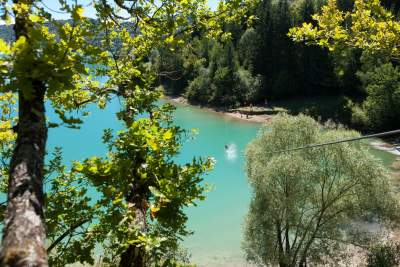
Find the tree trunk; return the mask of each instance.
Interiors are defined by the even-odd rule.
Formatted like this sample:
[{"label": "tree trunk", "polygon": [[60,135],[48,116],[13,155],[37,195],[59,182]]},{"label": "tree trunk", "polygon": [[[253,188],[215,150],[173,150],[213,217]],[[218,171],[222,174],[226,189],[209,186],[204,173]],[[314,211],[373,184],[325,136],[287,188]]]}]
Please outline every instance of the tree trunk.
[{"label": "tree trunk", "polygon": [[[141,186],[136,186],[132,191],[133,196],[129,196],[128,199],[129,202],[132,203],[135,214],[135,223],[134,227],[137,227],[143,234],[147,229],[147,225],[146,214],[148,207],[147,201],[144,193],[140,190]],[[136,246],[132,245],[123,253],[122,253],[120,262],[119,267],[146,267],[146,252],[143,246]]]},{"label": "tree trunk", "polygon": [[145,267],[145,252],[143,248],[142,247],[138,247],[131,245],[121,256],[120,267]]},{"label": "tree trunk", "polygon": [[[19,91],[19,122],[16,128],[17,134],[17,139],[10,166],[10,172],[8,188],[8,202],[3,233],[2,249],[0,255],[0,266],[5,267],[17,267],[21,266],[40,267],[44,267],[48,266],[45,245],[45,232],[43,206],[43,171],[45,151],[45,146],[47,138],[47,130],[45,118],[45,109],[44,102],[45,88],[44,84],[40,81],[32,79],[30,82],[31,92],[31,96],[29,98],[25,92]],[[14,27],[15,35],[16,39],[22,36],[27,36],[27,14],[19,14],[15,12],[16,21]],[[14,4],[21,1],[14,0]]]},{"label": "tree trunk", "polygon": [[6,213],[5,224],[3,235],[2,250],[0,256],[0,266],[47,266],[47,256],[45,248],[45,232],[43,208],[43,186],[42,181],[45,150],[45,145],[47,137],[47,131],[45,119],[44,96],[44,89],[40,90],[41,84],[36,84],[33,97],[27,100],[20,91],[19,97],[19,120],[18,124],[16,145],[11,161],[10,172],[10,176],[8,188],[8,204]]},{"label": "tree trunk", "polygon": [[288,267],[285,253],[283,245],[282,234],[281,223],[278,221],[276,221],[276,230],[278,245],[279,252],[278,257],[279,267]]}]

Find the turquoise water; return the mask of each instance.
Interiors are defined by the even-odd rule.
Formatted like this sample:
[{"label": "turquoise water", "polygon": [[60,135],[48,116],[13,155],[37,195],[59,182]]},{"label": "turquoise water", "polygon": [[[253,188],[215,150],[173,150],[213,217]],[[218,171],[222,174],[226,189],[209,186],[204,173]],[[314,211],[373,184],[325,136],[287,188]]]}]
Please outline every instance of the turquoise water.
[{"label": "turquoise water", "polygon": [[[197,207],[190,207],[186,210],[189,217],[188,227],[196,233],[184,241],[184,246],[188,248],[194,262],[204,265],[209,266],[219,263],[240,262],[242,258],[240,247],[242,222],[249,202],[250,192],[243,169],[243,152],[247,143],[255,137],[260,125],[251,123],[245,123],[191,107],[178,107],[175,116],[175,123],[186,129],[198,129],[199,133],[194,140],[189,140],[185,142],[177,161],[182,163],[190,161],[194,156],[211,156],[215,158],[217,163],[214,170],[204,179],[212,185],[212,190],[207,195],[207,200],[199,202]],[[114,118],[114,114],[119,108],[119,101],[113,101],[106,110],[96,110],[87,118],[85,118],[81,130],[61,128],[49,129],[48,151],[52,151],[55,146],[62,146],[65,163],[74,160],[79,160],[95,155],[100,156],[104,155],[106,148],[101,142],[103,128],[110,128],[117,129],[121,127]],[[225,144],[230,146],[229,154],[225,150]],[[50,114],[50,118],[56,119]]]},{"label": "turquoise water", "polygon": [[[177,124],[186,129],[198,129],[199,133],[194,140],[189,140],[185,142],[177,161],[182,163],[190,161],[194,156],[213,156],[217,162],[214,170],[204,179],[214,187],[207,195],[207,199],[199,203],[198,207],[190,207],[186,210],[189,217],[188,227],[195,231],[194,235],[184,240],[183,244],[188,250],[192,256],[192,260],[200,266],[244,266],[243,256],[240,247],[243,220],[247,210],[251,194],[244,172],[244,161],[243,154],[246,144],[255,137],[261,125],[236,120],[213,112],[204,111],[194,107],[180,106],[177,110],[175,116]],[[101,142],[102,132],[104,128],[118,129],[122,126],[116,121],[114,115],[119,109],[119,101],[113,101],[106,110],[93,109],[93,114],[86,118],[81,130],[75,130],[62,128],[50,130],[48,143],[50,152],[52,147],[61,145],[63,148],[65,161],[78,160],[94,155],[103,156],[107,148]],[[396,157],[386,152],[372,150],[386,165],[390,165]],[[225,145],[229,145],[228,154],[225,149]]]},{"label": "turquoise water", "polygon": [[[214,157],[217,163],[214,170],[206,177],[206,181],[213,185],[213,189],[207,195],[207,199],[194,208],[188,209],[189,221],[189,227],[195,230],[195,234],[185,241],[185,245],[192,254],[194,262],[207,266],[223,263],[229,266],[242,262],[242,256],[240,247],[243,217],[246,212],[250,198],[250,190],[244,172],[244,164],[243,152],[248,142],[255,137],[260,125],[245,123],[208,112],[203,112],[197,108],[183,107],[176,112],[176,123],[186,128],[199,128],[199,134],[195,140],[185,144],[179,159],[184,161],[189,159],[194,155],[208,155]],[[225,147],[226,143],[230,148],[227,153]]]}]

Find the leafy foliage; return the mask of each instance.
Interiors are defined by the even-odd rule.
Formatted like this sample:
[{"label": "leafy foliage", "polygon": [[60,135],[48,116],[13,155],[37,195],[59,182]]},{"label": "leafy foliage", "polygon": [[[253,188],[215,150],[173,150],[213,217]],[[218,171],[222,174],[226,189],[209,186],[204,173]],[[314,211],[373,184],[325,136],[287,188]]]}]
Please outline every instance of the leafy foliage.
[{"label": "leafy foliage", "polygon": [[[92,254],[95,244],[94,240],[86,240],[87,242],[82,242],[82,233],[86,233],[90,224],[99,213],[98,207],[92,205],[87,193],[88,188],[87,183],[81,176],[77,176],[74,172],[70,172],[63,163],[61,148],[56,148],[45,169],[45,179],[44,184],[45,188],[46,224],[48,231],[48,243],[49,263],[52,266],[64,266],[71,263],[80,262],[94,263],[93,254]],[[2,164],[0,165],[1,183],[0,189],[3,194],[7,193],[8,175],[8,164],[10,157],[10,151],[14,144],[14,140],[6,143],[9,148],[0,151],[0,157]],[[5,201],[1,207],[1,214],[0,221],[4,224]]]},{"label": "leafy foliage", "polygon": [[[363,51],[361,61],[363,65],[358,72],[358,77],[361,81],[367,96],[361,105],[354,104],[350,101],[348,106],[352,111],[352,121],[353,125],[366,129],[382,130],[389,129],[398,124],[395,106],[397,100],[396,91],[398,77],[397,68],[390,60],[397,61],[399,54],[399,44],[398,39],[400,28],[400,24],[395,14],[398,10],[398,5],[386,1],[372,0],[357,0],[346,5],[343,1],[329,0],[326,6],[322,7],[322,12],[313,16],[314,23],[305,23],[300,27],[293,28],[289,31],[289,35],[295,42],[303,42],[327,48],[337,54],[345,54],[354,53],[357,49]],[[344,70],[352,70],[353,76],[357,71],[356,64],[347,64],[345,68],[338,71],[342,77],[350,73]],[[370,59],[362,62],[364,58]],[[384,59],[380,61],[375,59]]]},{"label": "leafy foliage", "polygon": [[186,95],[189,101],[196,102],[225,107],[231,107],[245,104],[255,102],[260,95],[263,84],[262,76],[255,76],[249,71],[239,66],[237,55],[231,41],[221,44],[214,42],[210,42],[210,45],[201,47],[207,49],[211,46],[211,51],[203,51],[202,54],[208,55],[210,59],[202,58],[195,69],[197,77],[188,83]]},{"label": "leafy foliage", "polygon": [[289,33],[293,40],[298,41],[304,41],[328,48],[332,51],[346,47],[351,47],[360,48],[371,53],[378,52],[385,52],[397,58],[399,51],[397,36],[400,34],[400,23],[396,20],[394,15],[382,5],[379,0],[356,0],[354,3],[354,10],[345,12],[339,10],[336,0],[329,0],[327,5],[323,7],[321,15],[314,15],[313,18],[317,24],[315,27],[310,23],[305,23],[300,27],[291,29]]},{"label": "leafy foliage", "polygon": [[[38,80],[45,85],[48,97],[53,100],[53,105],[57,110],[61,120],[68,125],[72,126],[80,123],[80,121],[72,118],[70,119],[65,116],[66,111],[76,108],[77,104],[88,99],[90,95],[90,90],[81,90],[91,88],[97,84],[91,78],[86,67],[88,56],[98,52],[97,48],[87,41],[93,38],[93,34],[90,30],[90,21],[82,15],[83,8],[79,5],[70,5],[63,1],[61,3],[62,9],[71,14],[71,20],[67,22],[55,20],[44,8],[36,5],[33,7],[23,2],[16,3],[11,6],[6,5],[5,15],[9,14],[11,9],[26,16],[29,25],[27,37],[23,36],[10,44],[1,39],[0,43],[1,63],[2,68],[0,80],[1,92],[20,92],[27,96],[32,95],[32,80]],[[50,24],[55,32],[49,30]]]},{"label": "leafy foliage", "polygon": [[358,73],[361,79],[366,88],[367,97],[361,105],[352,105],[353,112],[352,121],[355,124],[361,125],[361,127],[378,130],[383,129],[392,129],[397,128],[400,124],[398,107],[400,103],[400,71],[398,67],[394,67],[390,62],[376,67],[374,67],[367,71]]},{"label": "leafy foliage", "polygon": [[[132,6],[123,1],[93,1],[97,16],[96,20],[85,18],[82,5],[59,0],[62,11],[70,14],[71,20],[61,22],[54,19],[46,7],[35,1],[21,1],[10,5],[2,1],[4,16],[6,20],[13,9],[25,23],[26,34],[12,43],[0,42],[1,64],[0,92],[17,92],[27,100],[33,96],[33,81],[40,83],[62,123],[49,123],[48,127],[55,127],[64,124],[75,129],[83,121],[78,117],[70,117],[70,111],[81,111],[86,104],[95,103],[102,109],[114,95],[122,98],[123,108],[116,115],[125,123],[126,131],[120,133],[114,141],[108,131],[103,139],[110,145],[109,159],[93,158],[71,172],[62,164],[61,151],[56,151],[53,160],[49,163],[47,175],[49,190],[46,200],[49,230],[48,239],[56,245],[50,245],[50,264],[60,266],[78,261],[93,263],[93,251],[96,245],[103,241],[102,245],[111,247],[110,252],[122,260],[124,252],[132,247],[153,252],[162,243],[163,253],[174,254],[166,248],[177,249],[178,237],[190,233],[185,229],[186,216],[181,209],[204,196],[200,175],[211,167],[211,160],[195,160],[185,166],[177,166],[171,158],[178,152],[181,130],[171,126],[171,107],[158,108],[154,103],[160,98],[160,92],[151,90],[154,74],[146,64],[147,58],[155,48],[167,47],[171,49],[184,44],[187,37],[196,29],[208,30],[210,36],[226,38],[216,20],[231,20],[235,17],[241,17],[247,8],[242,1],[231,1],[220,4],[218,17],[213,14],[203,1],[167,1],[157,4],[151,1]],[[114,188],[119,190],[116,196],[110,196],[111,182],[102,180],[105,170],[95,170],[96,164],[108,166],[115,173]],[[95,204],[87,196],[88,182],[85,178],[90,178],[91,185],[96,187],[104,197]],[[150,229],[141,225],[152,219],[157,220],[158,224]],[[96,77],[108,77],[104,83],[98,83]],[[152,260],[161,258],[157,255],[145,255]],[[108,210],[109,215],[102,217],[97,214]],[[152,168],[151,173],[146,172],[146,163]],[[49,25],[55,28],[54,32],[49,31]],[[149,118],[138,118],[149,113]],[[236,13],[228,11],[237,8]],[[143,212],[145,217],[138,220]],[[7,129],[7,136],[12,133]],[[94,178],[99,173],[103,176]],[[85,111],[79,115],[87,115]],[[122,17],[121,10],[126,14]],[[115,258],[107,257],[110,261]]]},{"label": "leafy foliage", "polygon": [[46,215],[47,236],[49,243],[47,250],[49,254],[49,264],[52,266],[64,266],[67,264],[78,262],[94,264],[93,253],[96,243],[92,240],[84,240],[83,235],[88,232],[89,227],[100,213],[98,206],[93,205],[91,199],[88,195],[88,190],[91,190],[87,181],[80,176],[68,169],[63,163],[61,148],[56,148],[53,153],[52,158],[46,166],[46,177],[44,182],[46,191],[45,197]]},{"label": "leafy foliage", "polygon": [[367,266],[370,267],[394,267],[399,265],[400,263],[400,245],[399,243],[391,242],[387,242],[389,243],[379,244],[374,246],[369,252],[367,258]]},{"label": "leafy foliage", "polygon": [[[107,260],[111,262],[116,255],[120,255],[131,245],[142,247],[148,252],[152,261],[159,261],[171,249],[177,249],[180,237],[190,234],[185,225],[187,218],[183,211],[184,207],[195,204],[195,200],[204,199],[204,187],[199,184],[202,180],[201,176],[212,167],[213,162],[209,160],[195,159],[190,163],[181,166],[172,161],[180,149],[180,141],[183,131],[176,126],[171,125],[171,107],[167,105],[159,109],[154,108],[151,118],[142,118],[135,121],[126,130],[119,132],[116,137],[112,137],[111,132],[107,130],[104,136],[104,141],[108,144],[109,152],[106,158],[93,157],[81,162],[74,162],[74,171],[80,173],[89,180],[91,184],[100,194],[99,200],[95,204],[102,212],[98,219],[98,223],[92,226],[91,235],[87,238],[95,238],[98,243],[107,245],[114,255],[108,255]],[[138,211],[141,207],[146,217],[142,222],[146,225],[138,225]]]},{"label": "leafy foliage", "polygon": [[[114,138],[110,130],[106,130],[103,139],[110,149],[108,158],[103,159],[94,157],[82,162],[75,162],[71,171],[63,163],[61,148],[56,148],[46,166],[44,183],[45,187],[46,224],[48,231],[48,241],[49,263],[53,266],[62,266],[77,262],[93,264],[100,257],[94,253],[96,247],[102,246],[103,261],[108,263],[117,262],[122,252],[131,244],[145,247],[150,261],[174,266],[174,260],[179,260],[179,242],[182,236],[192,234],[185,226],[187,218],[182,209],[189,205],[196,205],[195,201],[204,199],[205,188],[201,183],[203,174],[212,168],[213,163],[211,159],[196,159],[184,165],[177,165],[173,160],[179,151],[181,139],[185,136],[184,130],[172,125],[173,106],[166,105],[159,108],[153,107],[151,117],[136,120],[128,130],[122,131]],[[132,204],[128,200],[140,190],[144,191],[146,207],[146,222],[149,226],[144,233],[140,231],[135,220],[135,211]],[[15,136],[9,129],[9,139],[2,139],[2,149],[0,155],[3,163],[0,169],[2,176],[2,192],[7,192],[8,163]],[[3,95],[4,105],[2,120],[8,124],[12,109],[12,94]],[[98,192],[96,198],[89,197],[88,192]]]},{"label": "leafy foliage", "polygon": [[243,244],[248,260],[260,264],[280,264],[280,266],[301,266],[307,263],[319,263],[326,264],[328,260],[340,261],[347,244],[366,244],[370,233],[361,230],[359,223],[366,220],[397,221],[398,202],[391,190],[388,174],[379,161],[369,154],[368,149],[361,143],[345,143],[287,153],[274,153],[278,151],[303,146],[312,143],[322,143],[330,140],[358,136],[356,132],[331,125],[322,126],[312,119],[303,115],[295,117],[280,115],[268,128],[264,127],[256,138],[248,146],[246,152],[246,168],[253,194],[245,226],[245,236]]},{"label": "leafy foliage", "polygon": [[9,159],[12,151],[13,145],[11,144],[15,141],[16,135],[12,129],[16,122],[16,119],[14,115],[16,111],[15,109],[16,97],[11,93],[0,94],[0,111],[1,109],[0,119],[0,169],[4,170],[4,173],[0,172],[1,177],[5,176],[8,168],[9,163],[7,159]]}]

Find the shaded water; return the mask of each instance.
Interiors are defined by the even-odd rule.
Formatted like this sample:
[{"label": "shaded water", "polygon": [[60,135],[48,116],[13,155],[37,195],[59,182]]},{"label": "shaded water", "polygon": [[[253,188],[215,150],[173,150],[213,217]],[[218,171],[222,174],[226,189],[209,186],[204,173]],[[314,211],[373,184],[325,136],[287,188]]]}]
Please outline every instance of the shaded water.
[{"label": "shaded water", "polygon": [[[193,262],[203,266],[244,266],[243,256],[240,247],[243,220],[247,210],[251,194],[244,172],[244,150],[247,143],[255,137],[261,125],[236,120],[211,112],[204,111],[194,107],[179,106],[175,115],[175,123],[186,129],[199,129],[199,135],[193,140],[185,142],[177,161],[182,163],[190,161],[194,156],[213,156],[217,162],[215,169],[204,179],[214,187],[207,195],[207,199],[199,203],[198,207],[190,207],[186,210],[189,217],[188,227],[196,232],[184,241],[184,245],[191,253]],[[49,130],[49,148],[56,146],[63,146],[65,161],[78,160],[94,155],[103,156],[107,148],[101,142],[102,132],[104,128],[118,129],[122,126],[116,122],[114,113],[120,108],[116,100],[106,110],[100,111],[95,108],[92,115],[86,119],[82,129],[78,131],[62,128]],[[371,149],[371,151],[387,165],[391,164],[396,156],[382,151]]]}]

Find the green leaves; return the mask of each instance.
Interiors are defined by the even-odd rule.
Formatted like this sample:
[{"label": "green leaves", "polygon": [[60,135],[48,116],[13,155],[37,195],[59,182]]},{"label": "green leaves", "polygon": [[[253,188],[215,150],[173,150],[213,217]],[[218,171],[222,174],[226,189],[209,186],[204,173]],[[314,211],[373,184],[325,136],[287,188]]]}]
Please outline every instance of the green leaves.
[{"label": "green leaves", "polygon": [[376,64],[371,65],[369,70],[363,72],[359,71],[358,76],[364,85],[367,96],[363,103],[359,104],[348,103],[352,111],[352,123],[364,129],[384,130],[385,129],[389,130],[394,129],[400,126],[399,118],[400,114],[397,107],[400,103],[400,68],[392,66],[392,62],[376,66]]},{"label": "green leaves", "polygon": [[[184,130],[172,125],[172,105],[157,106],[156,102],[162,93],[152,88],[157,73],[146,62],[153,50],[162,47],[172,50],[184,45],[196,30],[208,30],[211,36],[229,39],[229,35],[222,32],[222,21],[239,19],[247,8],[241,0],[221,3],[218,14],[213,15],[204,0],[168,0],[161,3],[150,1],[139,1],[134,7],[123,1],[94,1],[97,19],[91,20],[84,16],[83,6],[76,2],[60,1],[60,11],[69,14],[71,21],[56,21],[46,7],[35,1],[23,1],[12,6],[17,17],[25,18],[24,32],[12,45],[0,40],[0,92],[17,92],[27,98],[32,98],[34,83],[40,83],[61,122],[49,122],[48,127],[66,126],[77,129],[82,122],[81,117],[88,114],[82,108],[93,103],[102,109],[114,95],[121,99],[122,107],[116,117],[125,123],[125,129],[114,136],[107,130],[103,138],[109,149],[108,154],[103,157],[93,157],[81,162],[74,162],[71,171],[61,163],[61,151],[57,150],[53,159],[47,167],[46,188],[46,210],[49,240],[56,243],[50,251],[50,265],[64,266],[75,261],[93,263],[93,250],[96,244],[107,244],[113,249],[110,254],[119,253],[131,245],[142,247],[157,261],[161,258],[174,258],[166,255],[177,248],[179,238],[190,233],[185,226],[187,218],[183,211],[184,207],[204,198],[203,175],[212,168],[213,162],[209,159],[196,159],[183,166],[172,161],[179,151]],[[10,129],[14,122],[9,118],[1,118],[0,127],[6,129],[1,134],[0,144],[9,146],[16,137]],[[87,197],[90,183],[100,196],[94,200]],[[149,224],[148,229],[143,230],[139,218]],[[95,79],[99,77],[108,77],[101,84]],[[71,111],[79,111],[78,116],[71,116]],[[9,110],[4,109],[3,113],[10,114]],[[2,5],[7,12],[6,3]]]},{"label": "green leaves", "polygon": [[[75,162],[73,166],[74,171],[86,177],[101,195],[96,204],[104,210],[98,219],[100,223],[97,228],[100,234],[94,238],[96,242],[109,244],[113,248],[113,252],[121,252],[131,245],[142,247],[152,256],[152,260],[158,261],[164,252],[176,247],[180,237],[189,233],[185,225],[187,218],[183,212],[183,208],[204,197],[205,188],[201,185],[203,175],[212,168],[213,162],[210,160],[194,159],[193,162],[182,166],[175,163],[172,158],[178,153],[180,146],[180,137],[184,132],[176,126],[171,125],[170,119],[172,110],[169,104],[165,106],[155,107],[151,110],[152,116],[143,118],[130,122],[130,126],[113,137],[110,130],[106,130],[103,139],[109,146],[109,152],[106,158],[93,157],[81,162]],[[137,221],[138,212],[137,207],[138,203],[145,203],[144,208],[147,224],[147,230],[143,231]],[[100,233],[113,233],[108,235]]]},{"label": "green leaves", "polygon": [[3,54],[7,55],[11,53],[11,49],[9,45],[2,39],[0,39],[0,53]]},{"label": "green leaves", "polygon": [[371,155],[364,144],[352,142],[307,149],[286,153],[276,153],[277,150],[292,148],[314,143],[320,143],[357,136],[356,132],[343,129],[339,126],[329,124],[322,126],[312,119],[303,115],[296,116],[278,115],[271,124],[261,130],[258,136],[246,148],[246,169],[250,184],[254,193],[246,220],[244,246],[248,259],[259,264],[281,264],[289,262],[293,265],[299,265],[305,258],[310,262],[339,262],[346,252],[346,244],[359,244],[365,238],[373,234],[363,232],[358,229],[359,225],[354,226],[354,222],[369,220],[398,222],[397,215],[400,206],[391,187],[389,175],[380,162]]},{"label": "green leaves", "polygon": [[385,9],[381,4],[379,0],[356,0],[354,4],[354,9],[350,12],[343,12],[338,9],[336,0],[329,0],[327,5],[322,8],[322,12],[313,16],[313,18],[316,22],[316,27],[309,23],[304,23],[301,27],[293,28],[290,30],[288,35],[295,41],[304,41],[310,44],[315,44],[327,48],[331,51],[342,49],[346,47],[359,48],[371,53],[386,53],[394,58],[398,58],[400,51],[398,37],[400,33],[400,23],[390,11]]}]

